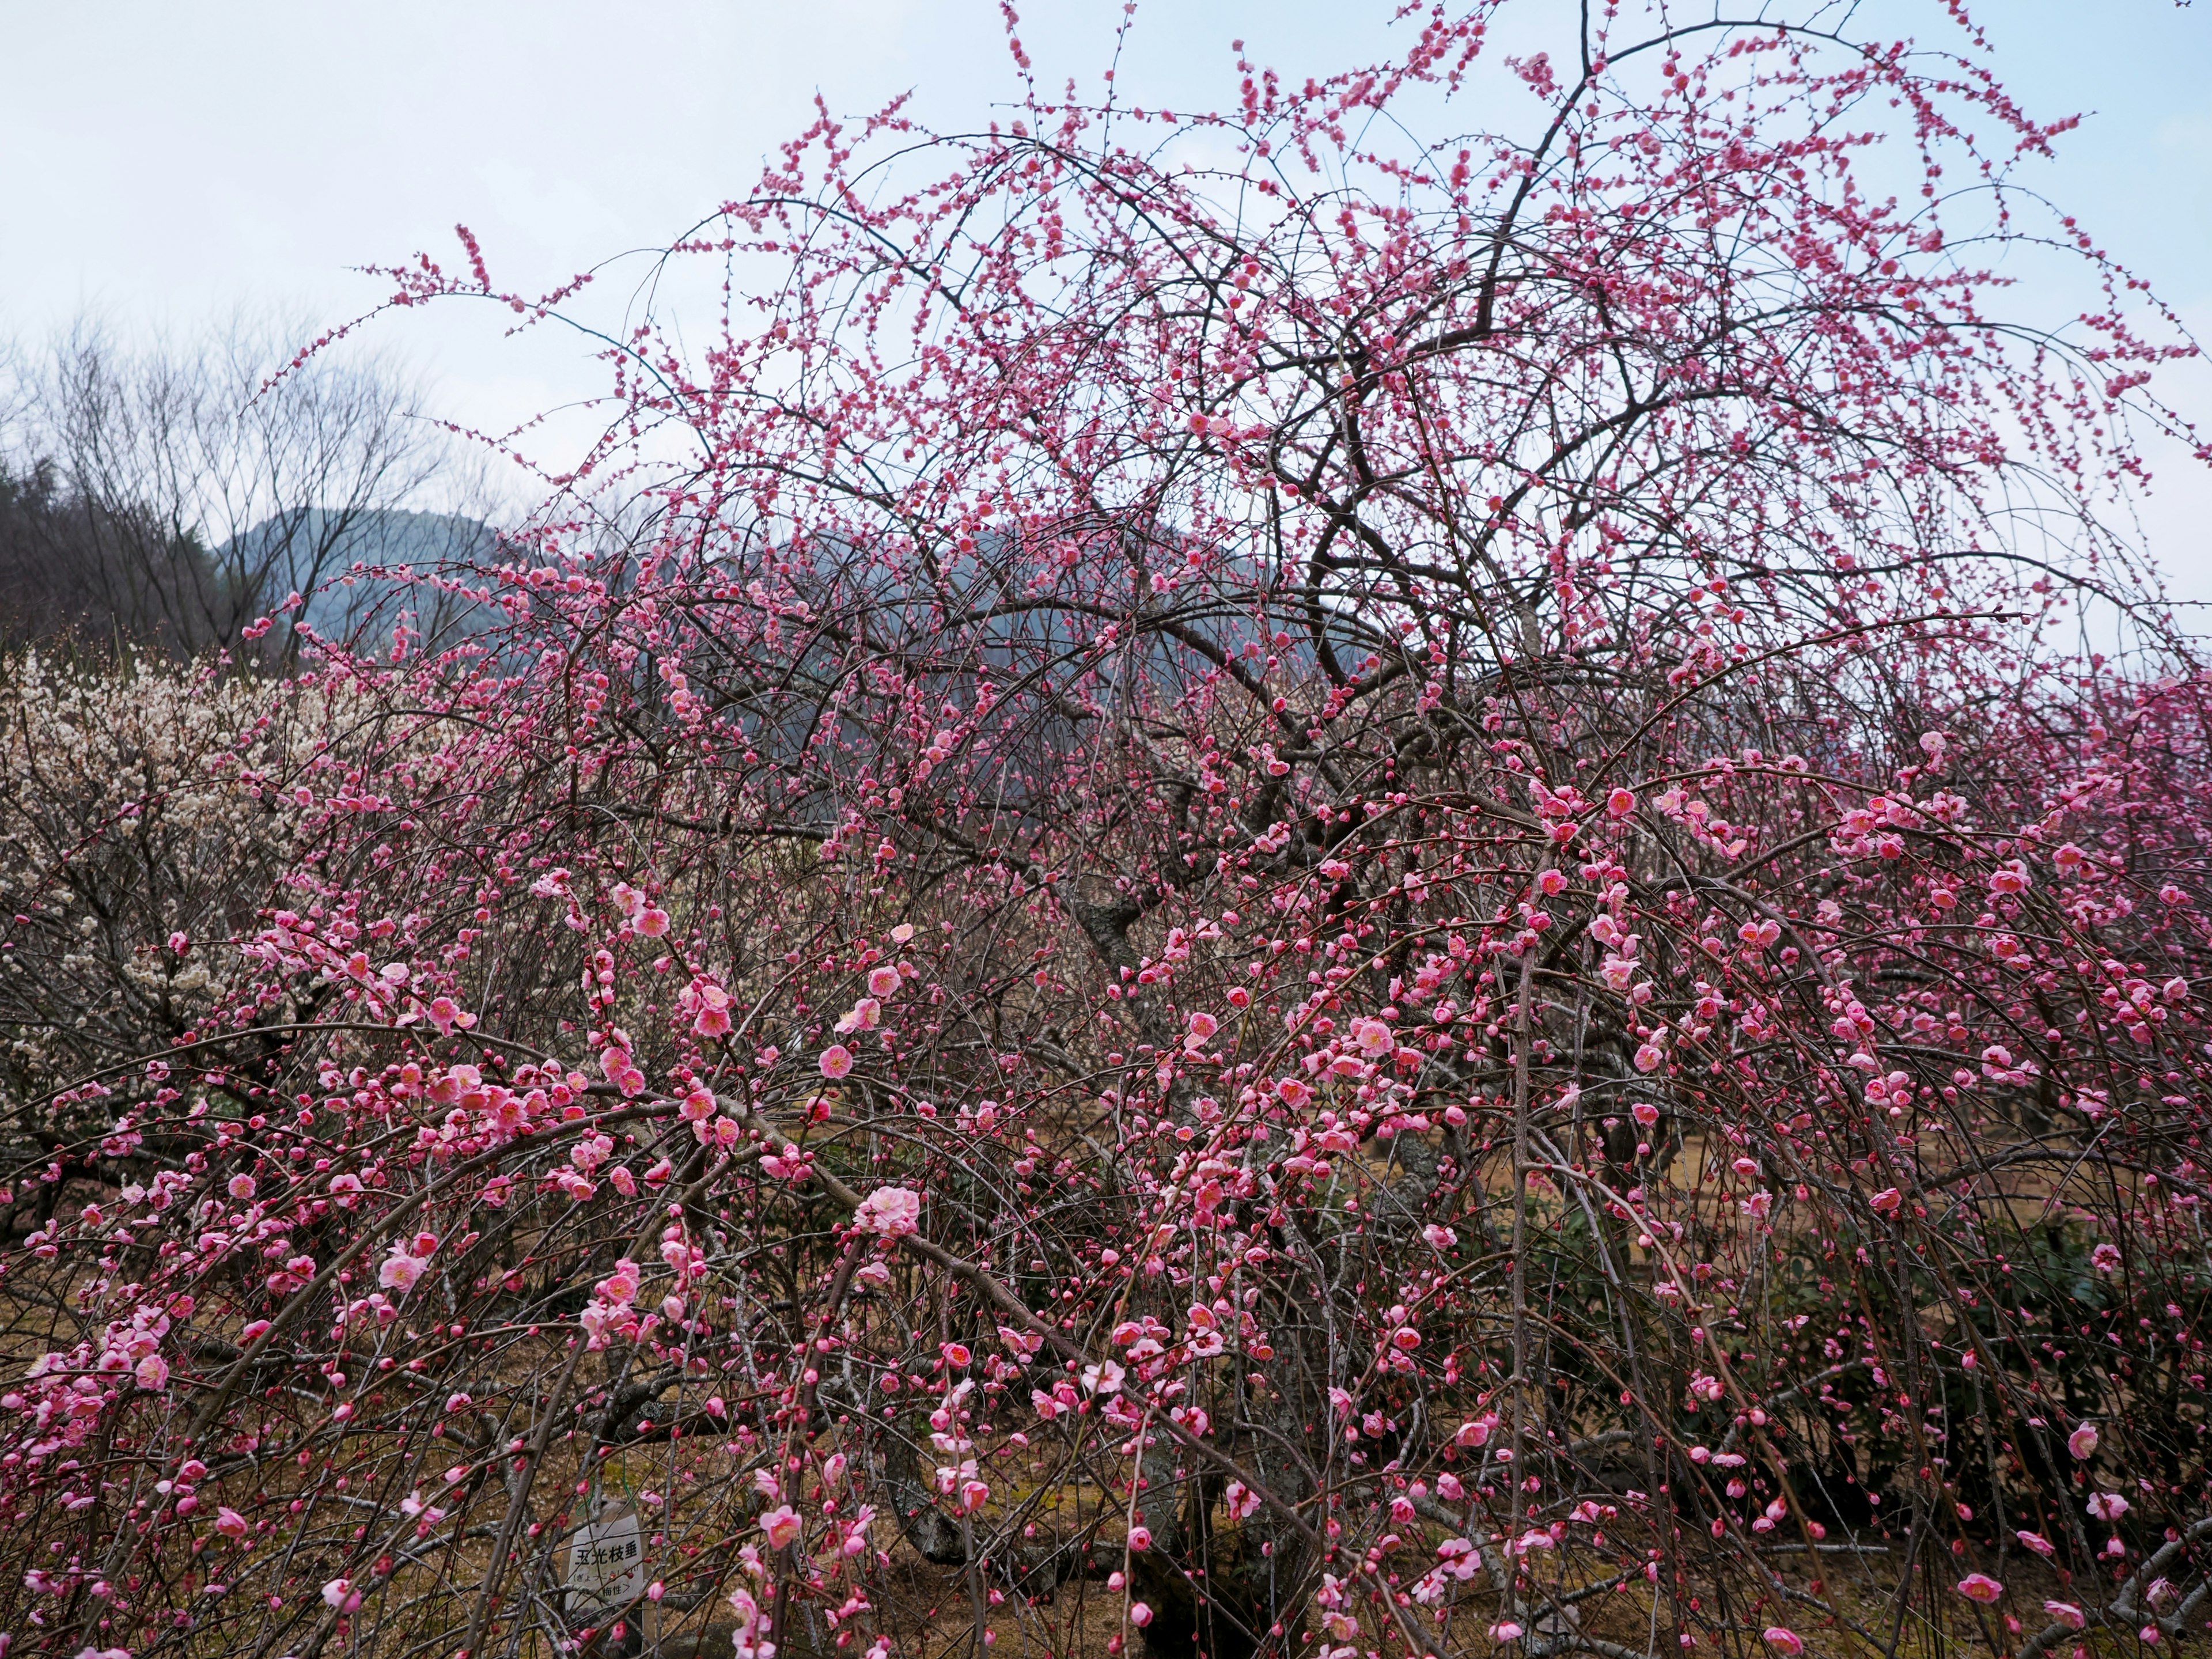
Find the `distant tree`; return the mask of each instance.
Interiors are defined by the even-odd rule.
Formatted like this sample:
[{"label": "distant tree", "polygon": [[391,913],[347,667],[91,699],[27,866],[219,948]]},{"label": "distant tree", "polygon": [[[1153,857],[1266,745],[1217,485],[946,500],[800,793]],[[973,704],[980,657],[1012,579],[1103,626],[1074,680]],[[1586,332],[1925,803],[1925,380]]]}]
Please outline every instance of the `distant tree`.
[{"label": "distant tree", "polygon": [[285,866],[300,811],[292,796],[262,782],[345,752],[337,738],[358,719],[361,700],[338,684],[325,690],[252,672],[223,673],[212,663],[175,664],[141,651],[131,663],[54,662],[35,649],[16,659],[0,682],[0,913],[9,919],[0,957],[0,1103],[40,1098],[60,1083],[182,1042],[240,980],[240,962],[222,943],[252,923]]},{"label": "distant tree", "polygon": [[[175,622],[187,611],[184,593],[209,587],[214,581],[213,562],[194,536],[173,536],[136,503],[104,501],[67,483],[52,459],[39,459],[15,473],[0,459],[0,647],[71,641],[99,647],[129,643],[172,653],[189,652],[201,639]],[[125,548],[153,551],[152,557],[125,558]]]},{"label": "distant tree", "polygon": [[[367,617],[366,593],[314,606],[314,595],[347,580],[354,565],[383,562],[394,526],[416,566],[469,562],[487,550],[481,474],[463,465],[447,430],[423,415],[424,389],[390,359],[312,358],[286,372],[307,331],[240,319],[192,345],[126,349],[98,325],[81,321],[41,353],[17,354],[1,406],[13,410],[0,453],[0,643],[29,643],[65,630],[88,641],[125,643],[177,653],[240,647],[246,627],[299,596],[293,613],[312,608],[325,628],[349,629]],[[289,626],[271,631],[255,653],[283,665],[295,659],[299,638]]]}]

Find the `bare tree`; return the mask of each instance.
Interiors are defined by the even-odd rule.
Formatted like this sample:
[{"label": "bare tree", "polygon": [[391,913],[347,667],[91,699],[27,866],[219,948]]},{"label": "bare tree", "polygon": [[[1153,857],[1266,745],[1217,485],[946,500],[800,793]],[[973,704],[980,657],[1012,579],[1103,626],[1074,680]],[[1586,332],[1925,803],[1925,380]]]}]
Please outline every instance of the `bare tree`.
[{"label": "bare tree", "polygon": [[[81,320],[42,351],[1,363],[0,579],[7,636],[19,643],[62,632],[182,653],[240,646],[254,619],[287,607],[325,636],[354,632],[389,594],[375,578],[380,567],[470,563],[486,547],[484,481],[443,426],[423,415],[427,388],[399,362],[384,356],[319,356],[288,369],[306,329],[289,321],[238,317],[198,345],[126,348],[100,324]],[[298,650],[298,636],[290,627],[273,631],[259,653],[281,665]],[[410,624],[419,633],[453,627],[453,605]]]}]

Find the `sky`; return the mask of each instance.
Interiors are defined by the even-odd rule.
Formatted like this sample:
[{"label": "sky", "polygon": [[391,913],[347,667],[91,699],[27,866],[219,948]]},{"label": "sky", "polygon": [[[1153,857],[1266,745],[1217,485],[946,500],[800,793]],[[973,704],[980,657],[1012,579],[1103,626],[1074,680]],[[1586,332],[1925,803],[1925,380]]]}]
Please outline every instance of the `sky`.
[{"label": "sky", "polygon": [[[969,130],[1018,95],[995,0],[452,0],[337,3],[0,0],[0,32],[12,62],[0,108],[0,339],[33,340],[88,313],[122,335],[188,334],[229,311],[262,307],[327,325],[358,313],[389,288],[356,268],[402,262],[421,248],[452,262],[456,222],[477,232],[498,283],[533,289],[603,264],[623,283],[658,248],[755,179],[764,155],[810,121],[817,94],[834,115],[860,116],[902,93],[930,125]],[[2207,337],[2212,330],[2212,0],[1978,0],[1997,71],[2032,114],[2084,117],[2038,182]],[[1144,0],[1130,20],[1116,83],[1133,104],[1188,108],[1228,104],[1235,94],[1233,40],[1292,80],[1388,54],[1401,34],[1388,0]],[[487,307],[392,319],[373,339],[428,372],[441,413],[493,428],[597,391],[601,378],[571,340],[507,340]],[[2212,481],[2177,452],[2154,451],[2159,481],[2142,522],[2177,595],[2212,605]],[[1048,87],[1074,75],[1093,89],[1114,52],[1121,0],[1025,0],[1020,31]],[[1859,0],[1857,22],[1891,34],[1947,35],[1940,6],[1925,0]],[[2212,371],[2194,366],[2172,376],[2167,396],[2212,429]],[[1570,29],[1575,0],[1522,0],[1514,27]]]}]

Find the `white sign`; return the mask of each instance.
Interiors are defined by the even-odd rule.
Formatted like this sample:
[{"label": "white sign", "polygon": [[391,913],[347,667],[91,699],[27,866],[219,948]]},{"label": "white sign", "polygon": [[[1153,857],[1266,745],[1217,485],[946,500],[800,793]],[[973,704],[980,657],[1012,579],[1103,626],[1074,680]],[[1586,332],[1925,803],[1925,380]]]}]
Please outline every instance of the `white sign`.
[{"label": "white sign", "polygon": [[605,1517],[580,1528],[571,1542],[566,1582],[568,1607],[572,1615],[586,1613],[595,1609],[619,1607],[640,1597],[645,1588],[645,1569],[639,1524],[635,1515],[627,1512]]}]

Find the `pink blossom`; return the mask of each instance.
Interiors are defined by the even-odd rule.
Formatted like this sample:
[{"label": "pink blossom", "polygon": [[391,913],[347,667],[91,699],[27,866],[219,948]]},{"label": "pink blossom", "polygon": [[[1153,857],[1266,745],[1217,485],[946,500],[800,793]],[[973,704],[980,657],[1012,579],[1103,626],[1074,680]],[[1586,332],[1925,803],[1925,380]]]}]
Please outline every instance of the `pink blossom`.
[{"label": "pink blossom", "polygon": [[684,1005],[695,1014],[693,1030],[698,1035],[712,1037],[727,1034],[732,1028],[730,997],[721,986],[711,981],[701,980],[694,982],[683,995]]},{"label": "pink blossom", "polygon": [[842,1079],[853,1070],[854,1056],[844,1046],[833,1044],[823,1050],[819,1057],[819,1067],[822,1076],[833,1080]]},{"label": "pink blossom", "polygon": [[1984,1604],[1992,1603],[2000,1599],[2004,1592],[2002,1583],[1984,1574],[1975,1572],[1967,1575],[1957,1585],[1958,1593],[1970,1600]]},{"label": "pink blossom", "polygon": [[781,1549],[794,1541],[801,1532],[801,1521],[796,1511],[787,1504],[781,1504],[764,1512],[760,1518],[760,1526],[771,1547]]},{"label": "pink blossom", "polygon": [[627,1257],[617,1258],[615,1271],[596,1285],[597,1292],[612,1302],[625,1304],[635,1299],[641,1282],[641,1270],[637,1262]]},{"label": "pink blossom", "polygon": [[388,1291],[395,1291],[404,1295],[413,1287],[423,1272],[422,1261],[403,1249],[396,1250],[381,1263],[379,1273],[379,1286]]},{"label": "pink blossom", "polygon": [[1803,1653],[1803,1641],[1797,1634],[1785,1627],[1768,1626],[1762,1632],[1763,1640],[1770,1646],[1784,1655],[1794,1656]]},{"label": "pink blossom", "polygon": [[2077,1461],[2087,1461],[2095,1454],[2100,1443],[2100,1431],[2094,1423],[2083,1421],[2068,1437],[2067,1444],[2071,1455]]},{"label": "pink blossom", "polygon": [[902,983],[902,977],[896,967],[886,965],[875,968],[868,975],[866,983],[870,996],[880,1000],[888,999],[897,992]]},{"label": "pink blossom", "polygon": [[922,1200],[921,1194],[902,1187],[880,1187],[866,1197],[854,1213],[854,1225],[861,1231],[878,1234],[889,1240],[915,1233],[919,1226]]},{"label": "pink blossom", "polygon": [[2046,1600],[2042,1604],[2044,1611],[2056,1622],[2066,1629],[2078,1632],[2085,1627],[2087,1621],[2084,1613],[2079,1606],[2062,1601]]},{"label": "pink blossom", "polygon": [[628,1097],[641,1092],[646,1085],[646,1079],[627,1048],[610,1043],[601,1056],[603,1073]]}]

